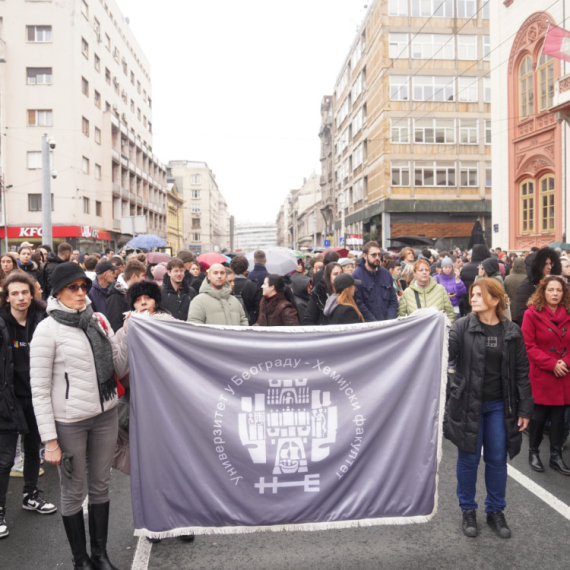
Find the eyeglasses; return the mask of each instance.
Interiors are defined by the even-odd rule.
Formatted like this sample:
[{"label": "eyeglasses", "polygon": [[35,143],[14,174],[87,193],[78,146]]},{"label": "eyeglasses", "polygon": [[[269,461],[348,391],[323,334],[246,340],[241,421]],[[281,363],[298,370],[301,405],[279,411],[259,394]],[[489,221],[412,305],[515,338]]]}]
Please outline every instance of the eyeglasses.
[{"label": "eyeglasses", "polygon": [[86,283],[80,284],[82,285],[72,284],[67,286],[67,289],[73,293],[77,292],[80,288],[83,292],[87,292],[90,290],[90,286]]},{"label": "eyeglasses", "polygon": [[380,253],[370,253],[366,255],[370,256],[368,257],[376,258],[381,257],[382,254]]}]

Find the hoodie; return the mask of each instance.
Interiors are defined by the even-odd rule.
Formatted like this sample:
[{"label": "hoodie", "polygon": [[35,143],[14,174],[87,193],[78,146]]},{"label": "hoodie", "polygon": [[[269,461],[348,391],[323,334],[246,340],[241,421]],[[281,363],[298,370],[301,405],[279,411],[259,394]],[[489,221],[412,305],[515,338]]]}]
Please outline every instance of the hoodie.
[{"label": "hoodie", "polygon": [[469,289],[474,282],[478,274],[479,265],[486,259],[490,258],[490,253],[488,247],[481,244],[473,245],[471,261],[463,266],[460,276],[465,286],[467,291],[469,291]]},{"label": "hoodie", "polygon": [[105,302],[105,314],[111,325],[114,332],[116,332],[122,327],[124,320],[124,313],[129,311],[129,305],[126,296],[128,288],[127,284],[125,283],[123,274],[120,274],[116,281],[111,284],[108,296]]},{"label": "hoodie", "polygon": [[527,277],[521,282],[516,291],[516,295],[515,302],[517,306],[514,320],[520,327],[522,325],[524,314],[527,308],[527,302],[534,292],[538,284],[543,277],[543,272],[547,259],[550,259],[552,263],[551,272],[552,275],[561,275],[561,265],[558,253],[553,248],[545,247],[531,254],[526,257],[525,262]]},{"label": "hoodie", "polygon": [[504,285],[506,293],[509,297],[511,308],[511,312],[514,316],[517,314],[516,307],[516,290],[521,283],[526,277],[525,259],[522,257],[516,257],[514,261],[510,274],[505,278]]},{"label": "hoodie", "polygon": [[[485,276],[497,280],[504,288],[504,283],[501,274],[498,261],[496,258],[491,257],[482,261],[482,265],[485,272]],[[475,282],[484,276],[479,275],[475,278]]]},{"label": "hoodie", "polygon": [[308,291],[308,286],[311,281],[310,277],[301,273],[294,273],[291,277],[291,284],[299,317],[299,320],[302,324],[310,297],[310,293]]},{"label": "hoodie", "polygon": [[353,324],[357,324],[363,322],[356,311],[351,305],[340,305],[338,302],[338,295],[333,293],[327,300],[325,305],[324,314],[328,320],[328,324],[332,325]]}]

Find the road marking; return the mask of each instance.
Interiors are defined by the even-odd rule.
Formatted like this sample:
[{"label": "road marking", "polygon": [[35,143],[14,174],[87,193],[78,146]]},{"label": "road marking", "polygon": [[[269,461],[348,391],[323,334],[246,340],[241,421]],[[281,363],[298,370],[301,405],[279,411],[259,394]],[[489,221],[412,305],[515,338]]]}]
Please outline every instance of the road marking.
[{"label": "road marking", "polygon": [[556,511],[570,521],[570,506],[560,500],[552,494],[510,465],[507,465],[507,473],[516,481],[539,498]]},{"label": "road marking", "polygon": [[149,564],[152,546],[152,542],[151,542],[144,537],[139,537],[132,565],[130,570],[147,570]]}]

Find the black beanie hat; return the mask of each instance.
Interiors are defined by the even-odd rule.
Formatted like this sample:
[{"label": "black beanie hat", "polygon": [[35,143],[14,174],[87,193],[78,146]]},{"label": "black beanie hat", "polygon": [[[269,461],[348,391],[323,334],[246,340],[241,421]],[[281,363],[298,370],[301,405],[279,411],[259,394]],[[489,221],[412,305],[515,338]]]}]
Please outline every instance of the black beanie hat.
[{"label": "black beanie hat", "polygon": [[79,264],[72,262],[65,262],[56,266],[51,275],[51,282],[52,286],[51,295],[55,296],[56,293],[77,279],[85,279],[90,288],[92,281],[86,275],[84,270],[80,266]]},{"label": "black beanie hat", "polygon": [[161,301],[161,291],[159,286],[155,282],[143,281],[134,284],[127,290],[127,300],[131,311],[135,311],[134,304],[138,297],[145,295],[155,300],[156,308],[159,308]]}]

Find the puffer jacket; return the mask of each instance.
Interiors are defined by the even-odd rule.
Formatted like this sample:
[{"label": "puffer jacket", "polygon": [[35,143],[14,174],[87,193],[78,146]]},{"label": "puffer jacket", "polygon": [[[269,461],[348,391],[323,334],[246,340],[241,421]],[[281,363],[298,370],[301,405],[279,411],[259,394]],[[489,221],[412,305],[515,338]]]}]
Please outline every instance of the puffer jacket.
[{"label": "puffer jacket", "polygon": [[258,320],[255,326],[299,326],[298,310],[288,301],[283,293],[278,293],[272,298],[268,300],[265,296],[261,301]]},{"label": "puffer jacket", "polygon": [[225,283],[221,290],[214,289],[206,278],[200,288],[200,294],[193,299],[190,305],[187,321],[195,324],[248,326],[249,323],[242,305],[238,299],[231,295],[232,291],[229,283]]},{"label": "puffer jacket", "polygon": [[[444,420],[444,436],[466,453],[476,454],[481,410],[485,366],[486,336],[477,316],[472,314],[457,320],[451,329],[449,340],[449,360],[456,360],[456,370],[449,388],[449,395]],[[507,431],[507,450],[511,459],[521,451],[522,435],[517,425],[519,417],[531,418],[533,410],[533,401],[529,373],[528,361],[523,338],[520,328],[509,320],[504,320],[503,325],[502,375],[502,391],[504,403],[505,424]]]},{"label": "puffer jacket", "polygon": [[517,315],[516,300],[516,291],[521,282],[526,278],[525,261],[523,257],[517,257],[514,261],[511,271],[505,279],[504,284],[505,290],[510,300],[511,312],[513,315]]},{"label": "puffer jacket", "polygon": [[[36,329],[31,345],[30,359],[31,363],[30,371],[33,405],[42,442],[46,442],[57,438],[55,422],[70,423],[88,419],[113,408],[118,404],[116,395],[108,401],[101,402],[93,353],[87,336],[83,330],[58,323],[50,314],[54,310],[69,312],[76,312],[63,305],[56,297],[49,297],[47,309],[48,317],[40,323]],[[123,377],[127,368],[126,339],[122,328],[115,334],[107,320],[103,315],[113,352],[113,358],[117,377]],[[86,306],[92,303],[89,298],[85,297]]]},{"label": "puffer jacket", "polygon": [[467,292],[465,285],[460,278],[459,283],[456,280],[455,272],[448,275],[442,272],[442,273],[434,277],[434,280],[445,288],[448,294],[455,294],[455,296],[450,298],[450,301],[453,307],[458,307],[460,304],[460,297],[468,293]]},{"label": "puffer jacket", "polygon": [[[410,285],[404,292],[400,300],[398,312],[398,316],[408,316],[418,309],[421,308],[433,307],[439,310],[445,311],[451,323],[454,324],[454,311],[446,289],[435,281],[433,277],[430,277],[430,281],[426,287],[420,287],[414,279]],[[418,293],[421,307],[418,307],[416,293]]]},{"label": "puffer jacket", "polygon": [[366,322],[382,321],[396,318],[398,310],[398,300],[396,291],[393,285],[392,275],[383,267],[379,267],[375,272],[371,272],[366,269],[366,261],[363,257],[351,276],[356,280],[361,280],[362,284],[356,287],[355,300],[358,307]]},{"label": "puffer jacket", "polygon": [[31,277],[37,281],[39,281],[39,270],[37,264],[33,261],[31,261],[27,264],[21,264],[19,259],[17,263],[19,269],[27,273]]}]

